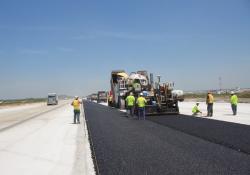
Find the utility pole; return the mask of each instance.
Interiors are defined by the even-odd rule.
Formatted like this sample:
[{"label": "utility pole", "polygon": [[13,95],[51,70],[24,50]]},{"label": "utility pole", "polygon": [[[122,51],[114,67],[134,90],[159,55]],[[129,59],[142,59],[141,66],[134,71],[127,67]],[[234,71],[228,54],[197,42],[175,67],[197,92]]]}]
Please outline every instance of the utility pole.
[{"label": "utility pole", "polygon": [[221,93],[222,90],[222,79],[220,75],[219,80],[219,89]]}]

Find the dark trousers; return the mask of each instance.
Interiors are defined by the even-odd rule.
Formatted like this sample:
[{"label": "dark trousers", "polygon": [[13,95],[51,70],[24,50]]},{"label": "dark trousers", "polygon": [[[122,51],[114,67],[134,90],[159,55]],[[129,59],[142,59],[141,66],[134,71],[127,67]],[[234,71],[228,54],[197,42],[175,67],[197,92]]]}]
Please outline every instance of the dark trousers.
[{"label": "dark trousers", "polygon": [[141,118],[145,120],[145,107],[138,107],[138,117],[139,121]]},{"label": "dark trousers", "polygon": [[195,116],[197,115],[201,112],[196,112],[192,114]]},{"label": "dark trousers", "polygon": [[74,123],[76,123],[76,120],[79,124],[80,122],[80,110],[74,110]]},{"label": "dark trousers", "polygon": [[213,103],[208,103],[207,106],[207,116],[213,116]]},{"label": "dark trousers", "polygon": [[232,112],[233,110],[233,115],[236,115],[237,113],[237,105],[233,104],[231,104]]},{"label": "dark trousers", "polygon": [[128,106],[127,109],[127,114],[133,117],[134,115],[134,106]]}]

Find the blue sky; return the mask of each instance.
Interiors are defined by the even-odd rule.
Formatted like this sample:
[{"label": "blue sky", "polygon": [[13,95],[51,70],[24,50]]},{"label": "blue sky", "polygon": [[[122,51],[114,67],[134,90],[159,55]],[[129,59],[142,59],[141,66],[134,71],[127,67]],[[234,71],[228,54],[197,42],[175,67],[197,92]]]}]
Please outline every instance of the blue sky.
[{"label": "blue sky", "polygon": [[244,0],[141,0],[119,0],[91,1],[77,0],[73,1],[59,0],[0,0],[0,98],[44,97],[49,92],[56,92],[60,94],[79,95],[85,95],[103,89],[108,90],[111,69],[124,69],[128,72],[145,69],[156,74],[162,75],[164,81],[174,81],[177,89],[192,90],[219,88],[218,78],[222,76],[222,84],[223,88],[250,87],[250,0]]}]

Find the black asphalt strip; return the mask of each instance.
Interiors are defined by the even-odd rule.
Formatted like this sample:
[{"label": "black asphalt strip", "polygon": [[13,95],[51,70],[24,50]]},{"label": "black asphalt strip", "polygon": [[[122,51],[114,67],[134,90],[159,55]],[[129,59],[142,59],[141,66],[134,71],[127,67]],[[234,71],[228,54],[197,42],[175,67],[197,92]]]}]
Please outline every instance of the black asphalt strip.
[{"label": "black asphalt strip", "polygon": [[[121,174],[128,175],[153,175],[178,174],[182,175],[189,174],[225,174],[229,175],[242,174],[250,174],[250,158],[249,154],[243,152],[239,152],[218,143],[217,140],[214,144],[213,139],[207,138],[208,132],[201,130],[200,133],[206,133],[203,135],[198,135],[193,131],[197,131],[205,124],[209,130],[210,121],[204,119],[204,124],[197,124],[201,121],[195,118],[194,122],[185,116],[164,116],[169,119],[166,119],[162,116],[149,117],[146,121],[133,119],[125,117],[124,113],[120,112],[116,109],[85,101],[84,105],[88,128],[89,132],[91,133],[92,149],[95,155],[98,168],[101,175],[117,175]],[[228,122],[224,125],[217,125],[225,128],[226,131],[222,132],[217,126],[217,131],[213,128],[215,134],[221,137],[212,136],[214,138],[223,138],[223,133],[227,134],[225,137],[230,141],[229,135],[233,135],[229,129],[233,127],[227,127]],[[167,123],[171,123],[170,127]],[[173,122],[166,122],[170,120]],[[239,134],[238,136],[244,137]],[[243,140],[238,138],[239,141]],[[181,118],[184,118],[181,122]]]}]

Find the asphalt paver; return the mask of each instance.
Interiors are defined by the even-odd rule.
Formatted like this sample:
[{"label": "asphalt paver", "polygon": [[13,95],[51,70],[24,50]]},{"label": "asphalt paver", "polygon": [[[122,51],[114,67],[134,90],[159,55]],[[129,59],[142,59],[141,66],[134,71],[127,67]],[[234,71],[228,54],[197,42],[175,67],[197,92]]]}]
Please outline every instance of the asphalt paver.
[{"label": "asphalt paver", "polygon": [[225,174],[229,175],[242,174],[250,174],[250,158],[249,154],[237,151],[220,144],[212,142],[206,139],[192,135],[171,127],[148,120],[137,120],[126,117],[124,113],[120,112],[116,109],[89,102],[84,103],[88,129],[91,138],[93,154],[96,160],[96,167],[99,173],[103,175],[117,175],[121,174],[138,175],[179,174],[183,175],[188,174]]}]

